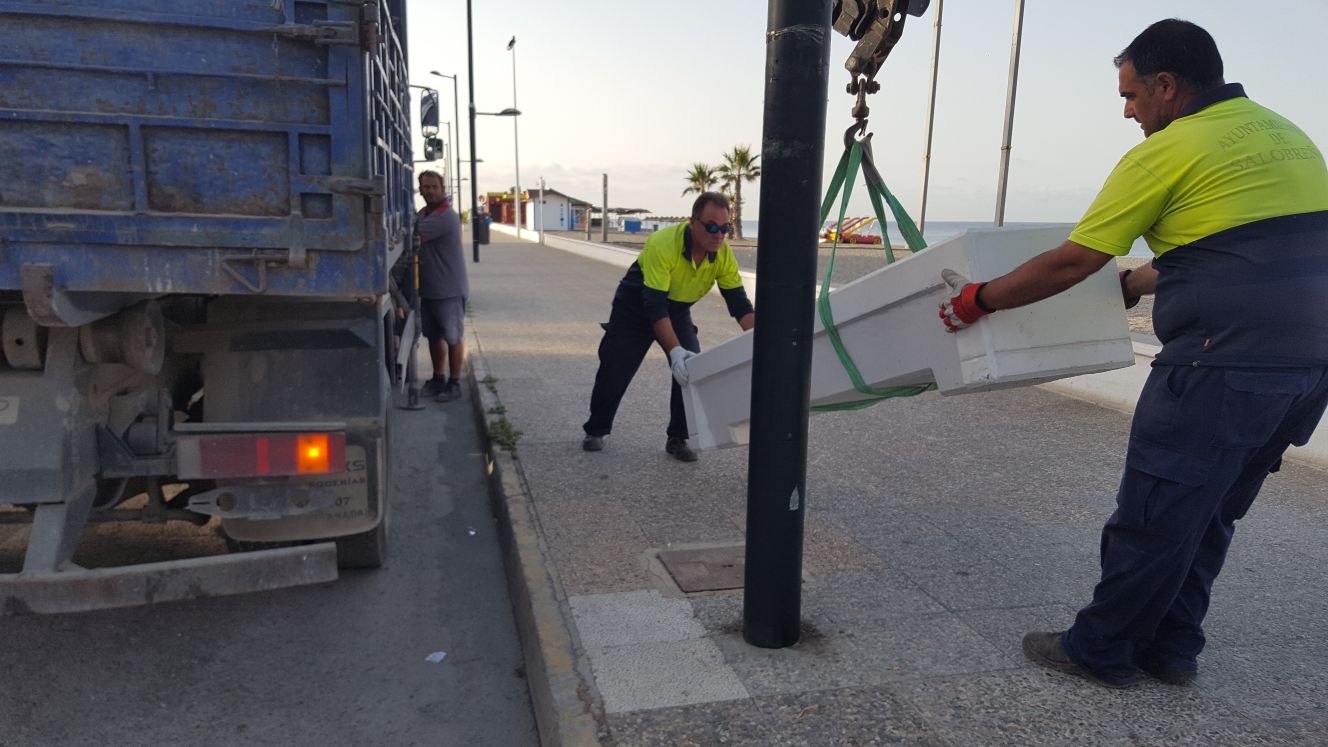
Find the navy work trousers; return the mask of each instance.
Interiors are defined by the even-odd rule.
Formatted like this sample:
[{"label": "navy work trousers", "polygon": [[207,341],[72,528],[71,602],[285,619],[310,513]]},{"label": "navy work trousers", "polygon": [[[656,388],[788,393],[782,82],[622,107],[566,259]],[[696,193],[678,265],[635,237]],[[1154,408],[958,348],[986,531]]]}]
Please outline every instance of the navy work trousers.
[{"label": "navy work trousers", "polygon": [[[598,349],[599,364],[590,401],[590,417],[582,427],[587,435],[602,436],[610,434],[616,413],[627,388],[652,344],[656,342],[653,326],[644,308],[639,291],[630,289],[615,294],[609,322],[603,325],[605,332]],[[696,329],[692,321],[689,305],[670,302],[670,318],[673,329],[682,347],[693,352],[701,352]],[[668,437],[687,439],[689,435],[680,385],[671,379],[670,417],[667,432]]]},{"label": "navy work trousers", "polygon": [[1091,603],[1080,611],[1062,642],[1071,659],[1108,681],[1125,682],[1135,674],[1134,659],[1145,655],[1169,667],[1193,671],[1205,641],[1201,626],[1208,609],[1212,585],[1221,570],[1234,530],[1234,523],[1246,514],[1268,474],[1278,469],[1286,447],[1308,442],[1328,403],[1328,367],[1296,369],[1248,369],[1155,365],[1141,394],[1132,425],[1125,470],[1117,497],[1117,508],[1104,527],[1101,542],[1102,573]]}]

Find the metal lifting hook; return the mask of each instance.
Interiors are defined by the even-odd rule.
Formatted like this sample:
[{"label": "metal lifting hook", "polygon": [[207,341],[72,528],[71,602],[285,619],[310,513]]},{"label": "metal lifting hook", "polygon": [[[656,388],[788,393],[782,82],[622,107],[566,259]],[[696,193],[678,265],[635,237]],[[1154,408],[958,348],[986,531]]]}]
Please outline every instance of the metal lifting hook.
[{"label": "metal lifting hook", "polygon": [[849,151],[856,142],[862,142],[865,146],[869,146],[871,134],[867,132],[867,121],[865,118],[856,121],[846,129],[844,136],[845,149]]},{"label": "metal lifting hook", "polygon": [[930,0],[835,0],[832,11],[833,29],[858,43],[844,64],[851,77],[846,92],[857,95],[853,109],[854,119],[865,120],[869,110],[866,104],[866,95],[877,92],[880,86],[875,80],[876,74],[902,34],[907,15],[920,16],[929,8]]}]

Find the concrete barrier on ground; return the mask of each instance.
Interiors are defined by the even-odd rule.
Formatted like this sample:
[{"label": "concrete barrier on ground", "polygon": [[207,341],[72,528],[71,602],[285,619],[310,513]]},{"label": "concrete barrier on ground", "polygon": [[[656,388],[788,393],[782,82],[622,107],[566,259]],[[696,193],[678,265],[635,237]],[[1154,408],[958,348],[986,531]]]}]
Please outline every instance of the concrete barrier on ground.
[{"label": "concrete barrier on ground", "polygon": [[[621,267],[625,269],[634,263],[639,251],[612,245],[551,235],[546,232],[544,242],[546,246],[598,261]],[[756,285],[754,272],[742,270],[739,274],[743,277],[744,288],[755,303]],[[490,228],[510,236],[515,236],[516,232],[513,227],[495,223]],[[521,238],[533,242],[537,241],[538,232],[522,229]]]},{"label": "concrete barrier on ground", "polygon": [[[1041,384],[1041,388],[1125,412],[1132,412],[1157,354],[1162,349],[1158,346],[1134,342],[1135,362],[1133,366],[1100,373],[1078,376]],[[1328,424],[1321,423],[1311,440],[1304,447],[1293,447],[1285,454],[1289,458],[1328,468]]]},{"label": "concrete barrier on ground", "polygon": [[[1072,377],[1038,385],[1044,389],[1124,412],[1132,413],[1159,346],[1134,342],[1135,362],[1133,366],[1100,373]],[[574,240],[545,234],[545,246],[626,268],[635,260],[636,251],[589,241]],[[1328,469],[1328,426],[1322,423],[1308,444],[1302,447],[1294,447],[1287,452],[1287,457]],[[749,294],[755,299],[755,273],[743,270],[744,284]],[[513,227],[493,223],[490,229],[509,235],[516,235]],[[537,241],[538,233],[522,229],[521,236],[524,240]]]}]

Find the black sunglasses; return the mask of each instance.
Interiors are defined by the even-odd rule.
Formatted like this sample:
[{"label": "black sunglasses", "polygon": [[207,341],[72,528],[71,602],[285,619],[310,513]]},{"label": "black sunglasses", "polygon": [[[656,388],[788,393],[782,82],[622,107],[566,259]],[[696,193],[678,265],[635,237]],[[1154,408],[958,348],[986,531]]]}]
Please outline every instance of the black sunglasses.
[{"label": "black sunglasses", "polygon": [[705,221],[701,221],[698,219],[694,219],[703,226],[707,233],[714,235],[715,234],[728,234],[732,227],[732,224],[728,223],[724,224],[716,224],[712,222]]}]

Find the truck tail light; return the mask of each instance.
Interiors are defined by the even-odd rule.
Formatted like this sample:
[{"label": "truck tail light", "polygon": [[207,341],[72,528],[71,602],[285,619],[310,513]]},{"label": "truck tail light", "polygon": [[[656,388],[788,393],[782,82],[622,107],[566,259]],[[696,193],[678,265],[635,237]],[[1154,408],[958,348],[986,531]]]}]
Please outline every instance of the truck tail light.
[{"label": "truck tail light", "polygon": [[207,479],[253,477],[318,475],[345,472],[345,433],[268,433],[264,434],[240,434],[178,435],[177,440],[177,476],[183,479]]}]

